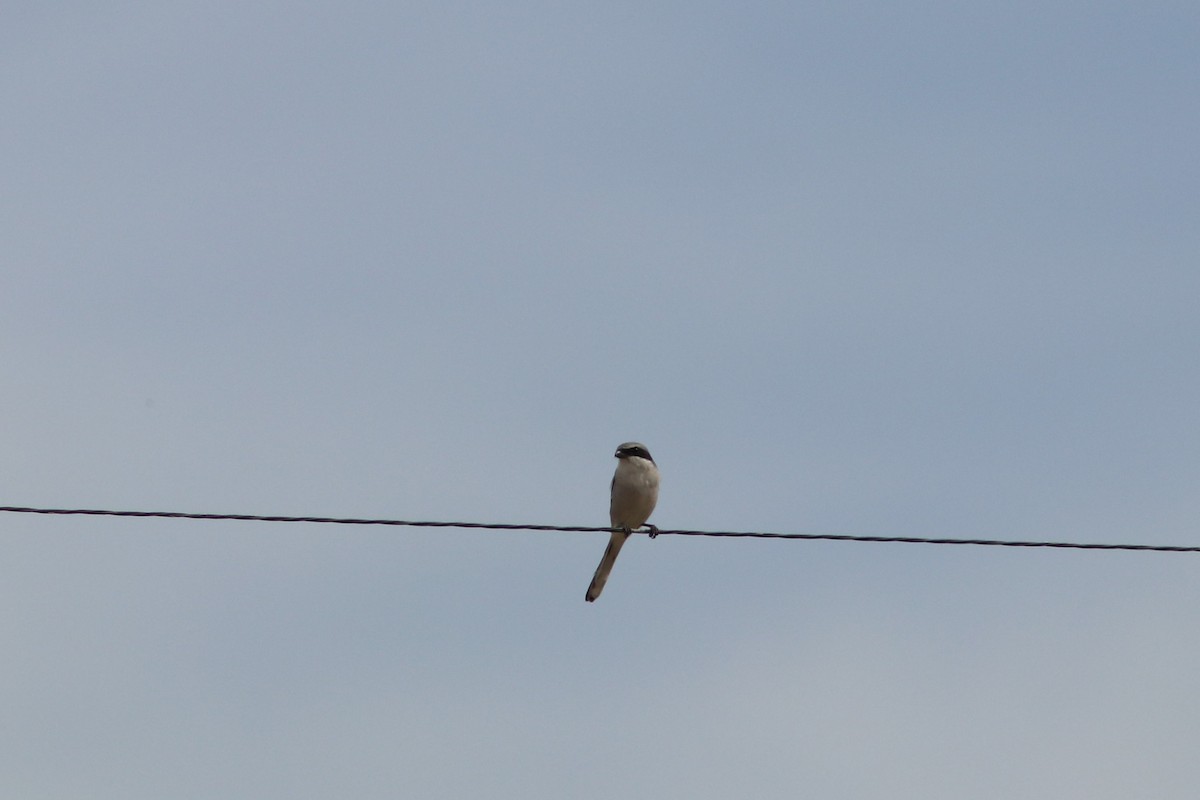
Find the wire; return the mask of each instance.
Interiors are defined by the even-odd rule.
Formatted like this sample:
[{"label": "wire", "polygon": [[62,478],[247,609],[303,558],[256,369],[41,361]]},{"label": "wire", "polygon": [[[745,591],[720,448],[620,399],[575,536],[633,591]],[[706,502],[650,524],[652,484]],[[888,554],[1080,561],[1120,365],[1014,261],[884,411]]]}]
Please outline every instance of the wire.
[{"label": "wire", "polygon": [[[1,506],[0,512],[51,515],[78,515],[124,517],[271,522],[446,528],[567,532],[613,532],[611,527],[431,521],[268,515],[79,509],[61,509]],[[1052,541],[1035,541],[856,535],[846,534],[815,534],[662,529],[634,531],[654,535],[665,535],[853,542],[989,546],[995,547],[1200,553],[1200,546],[1091,543]]]}]

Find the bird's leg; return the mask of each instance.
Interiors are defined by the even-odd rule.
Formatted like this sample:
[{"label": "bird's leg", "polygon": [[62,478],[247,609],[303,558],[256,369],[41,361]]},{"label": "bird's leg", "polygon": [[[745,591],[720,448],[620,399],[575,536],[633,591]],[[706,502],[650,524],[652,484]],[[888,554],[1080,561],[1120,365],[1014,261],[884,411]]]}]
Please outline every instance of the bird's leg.
[{"label": "bird's leg", "polygon": [[654,525],[648,523],[644,526],[648,529],[648,536],[652,539],[657,537],[659,533],[659,529]]}]

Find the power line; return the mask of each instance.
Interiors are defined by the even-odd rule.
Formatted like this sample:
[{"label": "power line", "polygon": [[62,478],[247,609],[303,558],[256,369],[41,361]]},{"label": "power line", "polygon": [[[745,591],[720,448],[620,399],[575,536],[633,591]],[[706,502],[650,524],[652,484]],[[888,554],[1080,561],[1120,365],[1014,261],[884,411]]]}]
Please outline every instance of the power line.
[{"label": "power line", "polygon": [[[61,509],[1,506],[0,512],[49,515],[79,515],[120,517],[328,524],[351,525],[375,525],[409,527],[546,531],[553,532],[612,532],[610,527],[434,521],[409,521],[390,519],[341,518],[329,517],[176,512],[99,510],[95,509]],[[636,531],[664,535],[828,541],[946,545],[964,545],[1021,548],[1038,548],[1189,553],[1200,553],[1200,546],[1091,543],[1052,541],[1036,541],[857,535],[847,534],[820,534],[662,529],[656,531]]]}]

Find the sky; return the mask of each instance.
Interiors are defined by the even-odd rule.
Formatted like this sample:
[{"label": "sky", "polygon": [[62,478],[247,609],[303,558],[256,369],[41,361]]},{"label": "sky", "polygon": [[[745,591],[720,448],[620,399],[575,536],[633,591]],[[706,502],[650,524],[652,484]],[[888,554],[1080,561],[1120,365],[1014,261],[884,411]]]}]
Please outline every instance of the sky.
[{"label": "sky", "polygon": [[[1200,11],[1191,3],[730,3],[16,2],[0,27],[0,387],[4,400],[0,505],[604,526],[616,445],[645,441],[664,475],[655,524],[665,528],[1200,545],[1200,104]],[[582,599],[607,534],[40,516],[0,513],[0,789],[22,799],[453,797],[1190,798],[1200,780],[1200,555],[635,536],[595,605]]]}]

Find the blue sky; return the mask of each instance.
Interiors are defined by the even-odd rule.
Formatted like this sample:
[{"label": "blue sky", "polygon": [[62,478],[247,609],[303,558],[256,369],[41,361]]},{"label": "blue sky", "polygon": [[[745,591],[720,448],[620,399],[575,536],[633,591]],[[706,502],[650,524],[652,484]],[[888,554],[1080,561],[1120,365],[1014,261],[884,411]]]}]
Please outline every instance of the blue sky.
[{"label": "blue sky", "polygon": [[[0,504],[603,525],[615,445],[646,441],[665,476],[655,523],[673,528],[1196,544],[1200,506],[1200,225],[1199,13],[1190,4],[715,4],[194,3],[13,5],[0,32],[0,229],[3,245],[0,339],[6,426]],[[0,783],[20,798],[612,797],[1191,797],[1199,780],[1200,563],[1195,556],[640,537],[626,548],[599,603],[582,602],[606,535],[388,529],[7,515],[3,520]]]}]

